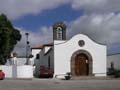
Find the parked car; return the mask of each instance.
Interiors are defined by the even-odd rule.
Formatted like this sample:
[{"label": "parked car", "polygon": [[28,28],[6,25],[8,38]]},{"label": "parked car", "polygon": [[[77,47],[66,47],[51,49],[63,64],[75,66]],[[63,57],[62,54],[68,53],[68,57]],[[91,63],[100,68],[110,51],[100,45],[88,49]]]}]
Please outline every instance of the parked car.
[{"label": "parked car", "polygon": [[40,66],[39,77],[44,78],[52,78],[54,73],[53,70],[49,69],[44,66]]},{"label": "parked car", "polygon": [[5,76],[5,74],[1,69],[0,71],[0,80],[3,80]]}]

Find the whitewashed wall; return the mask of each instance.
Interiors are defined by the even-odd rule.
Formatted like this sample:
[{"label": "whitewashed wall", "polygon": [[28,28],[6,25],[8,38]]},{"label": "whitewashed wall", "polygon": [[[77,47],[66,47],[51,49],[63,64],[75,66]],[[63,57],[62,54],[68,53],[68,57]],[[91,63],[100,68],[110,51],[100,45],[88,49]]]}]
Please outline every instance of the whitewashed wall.
[{"label": "whitewashed wall", "polygon": [[12,78],[12,66],[9,66],[1,65],[0,68],[5,74],[5,78]]},{"label": "whitewashed wall", "polygon": [[[54,41],[54,74],[57,75],[62,74],[66,74],[66,72],[71,72],[71,57],[73,54],[75,52],[79,50],[85,50],[89,52],[91,54],[93,62],[93,74],[96,76],[106,76],[106,67],[107,69],[106,62],[106,46],[95,43],[95,42],[88,38],[89,37],[81,34],[79,34],[75,36],[70,40],[68,41],[57,41],[59,40]],[[79,40],[84,40],[85,42],[85,46],[81,47],[78,44]]]},{"label": "whitewashed wall", "polygon": [[[22,66],[17,66],[17,71],[16,76],[17,74],[16,78],[33,78],[33,66],[28,65],[24,65]],[[13,68],[12,67],[14,66],[10,66],[2,65],[1,67],[0,65],[0,69],[3,70],[4,74],[5,72],[5,78],[13,78],[13,73],[16,73],[14,72],[13,72]]]},{"label": "whitewashed wall", "polygon": [[39,77],[39,74],[40,66],[43,61],[41,60],[43,55],[44,55],[44,49],[40,49],[42,50],[39,52],[39,59],[35,59],[35,68],[34,75],[37,77]]},{"label": "whitewashed wall", "polygon": [[54,59],[53,54],[53,47],[49,46],[49,50],[47,45],[47,47],[44,48],[46,49],[48,49],[48,50],[45,54],[44,52],[44,54],[41,58],[41,60],[44,62],[41,62],[41,65],[43,65],[48,68],[48,60],[50,56],[50,69],[54,70],[54,62],[53,57]]},{"label": "whitewashed wall", "polygon": [[37,62],[36,59],[36,55],[40,53],[41,49],[32,49],[32,53],[33,57],[29,59],[29,64],[32,65]]},{"label": "whitewashed wall", "polygon": [[33,78],[33,66],[27,65],[23,65],[25,66],[18,66],[17,69],[17,78]]},{"label": "whitewashed wall", "polygon": [[48,59],[50,56],[50,69],[53,70],[54,70],[54,61],[53,52],[53,48],[50,46],[45,46],[40,52],[40,59],[36,60],[37,61],[35,69],[35,76],[37,76],[38,78],[39,74],[40,66],[46,66],[44,67],[48,68]]},{"label": "whitewashed wall", "polygon": [[36,67],[39,63],[38,62],[39,59],[36,59],[36,55],[40,53],[41,51],[41,49],[32,49],[32,53],[30,53],[34,56],[33,57],[29,59],[29,65],[35,65],[32,67],[34,67],[33,72],[34,76],[36,73]]}]

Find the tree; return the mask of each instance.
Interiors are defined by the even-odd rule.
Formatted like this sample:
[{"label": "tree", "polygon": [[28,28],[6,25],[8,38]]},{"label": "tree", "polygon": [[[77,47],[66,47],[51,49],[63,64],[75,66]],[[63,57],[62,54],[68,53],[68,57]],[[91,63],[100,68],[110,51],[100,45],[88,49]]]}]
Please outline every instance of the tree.
[{"label": "tree", "polygon": [[5,64],[7,59],[9,58],[10,54],[13,50],[18,41],[22,40],[21,39],[21,35],[19,31],[20,30],[15,29],[12,24],[3,13],[2,15],[1,13],[0,18],[0,64],[4,65]]}]

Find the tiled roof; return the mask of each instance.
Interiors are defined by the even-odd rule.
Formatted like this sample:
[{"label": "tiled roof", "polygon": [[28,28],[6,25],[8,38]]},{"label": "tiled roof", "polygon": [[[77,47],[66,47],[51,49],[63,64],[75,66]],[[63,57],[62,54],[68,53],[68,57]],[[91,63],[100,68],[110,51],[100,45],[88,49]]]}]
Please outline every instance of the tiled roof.
[{"label": "tiled roof", "polygon": [[32,47],[32,49],[41,49],[45,47],[43,46],[53,46],[53,43],[49,43],[49,44],[37,45],[39,46]]}]

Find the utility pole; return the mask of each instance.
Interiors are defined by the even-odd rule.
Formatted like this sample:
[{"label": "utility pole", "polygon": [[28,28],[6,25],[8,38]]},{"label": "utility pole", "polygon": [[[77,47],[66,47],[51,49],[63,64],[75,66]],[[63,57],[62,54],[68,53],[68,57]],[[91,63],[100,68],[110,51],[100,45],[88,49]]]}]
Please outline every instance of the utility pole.
[{"label": "utility pole", "polygon": [[29,58],[28,53],[29,47],[29,43],[28,39],[29,33],[25,33],[26,37],[26,65],[30,64],[29,63]]}]

